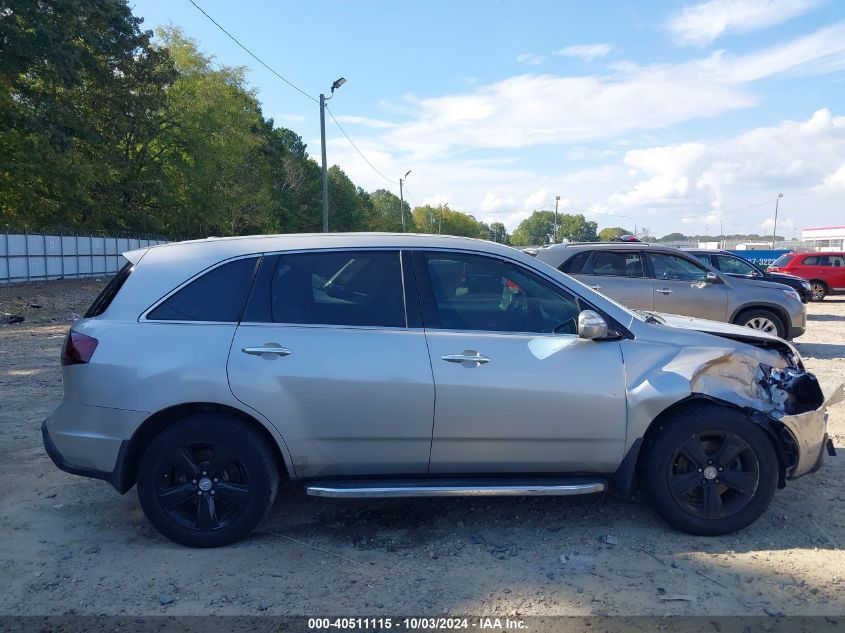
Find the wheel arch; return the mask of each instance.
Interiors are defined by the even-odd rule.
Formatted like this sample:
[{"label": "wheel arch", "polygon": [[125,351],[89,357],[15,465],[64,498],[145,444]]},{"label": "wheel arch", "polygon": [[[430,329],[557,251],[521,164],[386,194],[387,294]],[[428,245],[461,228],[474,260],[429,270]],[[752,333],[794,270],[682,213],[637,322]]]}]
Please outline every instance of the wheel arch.
[{"label": "wheel arch", "polygon": [[814,283],[819,283],[825,287],[827,293],[829,294],[831,290],[831,288],[829,284],[824,280],[819,278],[811,278],[806,280],[811,284]]},{"label": "wheel arch", "polygon": [[225,415],[255,429],[266,440],[274,455],[281,474],[289,478],[296,478],[289,452],[282,437],[268,424],[262,422],[253,415],[230,405],[210,402],[191,402],[173,405],[150,415],[138,428],[122,448],[114,479],[115,486],[121,494],[130,490],[137,480],[138,466],[145,449],[158,434],[179,420],[196,413],[216,413]]},{"label": "wheel arch", "polygon": [[787,333],[791,331],[792,327],[792,321],[788,313],[782,307],[775,304],[760,302],[753,303],[741,306],[734,311],[730,318],[729,322],[733,324],[742,313],[754,310],[767,310],[773,312],[780,319],[784,326]]},{"label": "wheel arch", "polygon": [[742,407],[730,402],[706,394],[694,393],[672,404],[660,412],[648,426],[642,436],[636,439],[632,444],[612,478],[613,485],[623,496],[631,498],[635,493],[641,478],[641,470],[651,439],[660,432],[661,422],[667,417],[683,409],[697,407],[727,408],[742,414],[751,422],[763,429],[775,452],[778,462],[778,488],[785,488],[789,460],[782,442],[778,436],[781,426],[779,422],[762,412]]}]

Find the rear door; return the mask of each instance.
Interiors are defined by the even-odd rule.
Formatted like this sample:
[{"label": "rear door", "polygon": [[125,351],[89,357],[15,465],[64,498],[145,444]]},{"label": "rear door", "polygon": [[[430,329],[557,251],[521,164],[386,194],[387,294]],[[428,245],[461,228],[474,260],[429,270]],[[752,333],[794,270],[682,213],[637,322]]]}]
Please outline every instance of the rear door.
[{"label": "rear door", "polygon": [[649,251],[648,256],[654,276],[654,309],[659,312],[677,314],[720,321],[725,321],[727,317],[727,304],[726,285],[719,279],[714,283],[708,282],[707,275],[710,271],[696,261],[673,253],[657,251]]},{"label": "rear door", "polygon": [[283,436],[299,478],[325,475],[416,474],[427,472],[433,423],[434,387],[425,334],[420,325],[420,313],[405,306],[418,306],[412,277],[404,274],[403,255],[397,250],[339,250],[331,251],[283,253],[265,258],[258,274],[242,320],[235,334],[227,366],[233,395],[271,420]]},{"label": "rear door", "polygon": [[839,291],[845,290],[845,256],[838,254],[831,254],[823,256],[821,263],[826,272],[824,278],[828,285],[832,290]]},{"label": "rear door", "polygon": [[602,249],[593,251],[584,268],[584,273],[574,276],[581,282],[630,308],[649,311],[654,310],[653,281],[647,274],[642,250],[616,250]]}]

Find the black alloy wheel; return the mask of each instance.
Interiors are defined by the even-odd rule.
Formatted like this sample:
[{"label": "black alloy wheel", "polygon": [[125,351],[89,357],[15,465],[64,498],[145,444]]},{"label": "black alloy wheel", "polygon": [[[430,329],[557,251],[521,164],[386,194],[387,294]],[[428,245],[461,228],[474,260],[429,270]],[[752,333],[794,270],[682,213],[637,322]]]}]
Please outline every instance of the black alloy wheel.
[{"label": "black alloy wheel", "polygon": [[695,516],[708,519],[719,519],[736,513],[746,506],[753,497],[759,482],[759,462],[747,442],[734,433],[715,431],[690,436],[676,451],[669,467],[669,486],[673,497],[679,505]]}]

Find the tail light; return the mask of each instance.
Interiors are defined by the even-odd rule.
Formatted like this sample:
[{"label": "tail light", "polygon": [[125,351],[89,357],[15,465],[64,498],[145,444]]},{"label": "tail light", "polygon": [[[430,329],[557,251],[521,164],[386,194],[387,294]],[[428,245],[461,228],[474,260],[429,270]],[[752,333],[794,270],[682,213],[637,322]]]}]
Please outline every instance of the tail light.
[{"label": "tail light", "polygon": [[61,355],[61,365],[87,364],[93,355],[98,345],[98,340],[94,338],[71,330],[65,340]]}]

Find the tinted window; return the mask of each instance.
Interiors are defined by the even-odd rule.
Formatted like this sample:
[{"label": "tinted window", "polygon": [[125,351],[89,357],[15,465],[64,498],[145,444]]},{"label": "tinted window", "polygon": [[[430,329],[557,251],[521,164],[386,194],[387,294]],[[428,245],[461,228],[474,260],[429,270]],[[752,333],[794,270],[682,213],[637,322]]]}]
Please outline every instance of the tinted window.
[{"label": "tinted window", "polygon": [[719,255],[714,258],[717,264],[717,268],[721,271],[728,273],[746,275],[750,276],[756,273],[756,269],[749,263],[740,258],[721,255]]},{"label": "tinted window", "polygon": [[703,263],[709,265],[713,264],[711,262],[710,255],[705,253],[691,253],[694,257]]},{"label": "tinted window", "polygon": [[433,297],[434,317],[438,323],[426,325],[445,329],[576,334],[579,307],[576,299],[565,291],[550,284],[520,266],[491,257],[453,253],[425,253],[424,258]]},{"label": "tinted window", "polygon": [[654,273],[656,279],[665,280],[700,281],[706,279],[707,270],[695,263],[682,257],[674,255],[661,253],[649,253]]},{"label": "tinted window", "polygon": [[281,255],[271,284],[271,320],[278,323],[397,327],[405,327],[405,313],[399,252],[393,251],[364,252],[351,251],[343,252],[287,254]]},{"label": "tinted window", "polygon": [[251,285],[258,258],[253,257],[231,261],[215,268],[196,279],[170,297],[148,314],[147,319],[154,320],[201,321],[216,322],[238,322]]},{"label": "tinted window", "polygon": [[791,254],[784,254],[775,260],[771,265],[777,267],[783,267],[789,264],[795,256]]},{"label": "tinted window", "polygon": [[828,255],[830,256],[824,256],[820,258],[820,265],[825,266],[838,267],[842,267],[845,263],[842,256]]},{"label": "tinted window", "polygon": [[812,256],[808,257],[805,257],[801,263],[807,266],[812,266],[819,265],[820,258],[817,256]]},{"label": "tinted window", "polygon": [[562,264],[559,269],[563,272],[570,274],[574,274],[581,273],[590,254],[590,251],[585,251],[578,253]]},{"label": "tinted window", "polygon": [[83,317],[88,318],[99,316],[104,313],[118,293],[132,271],[134,266],[130,263],[126,263],[119,271],[109,282],[97,297]]},{"label": "tinted window", "polygon": [[642,277],[644,276],[641,252],[609,251],[601,250],[595,252],[592,262],[592,270],[591,274],[595,275],[629,277]]}]

